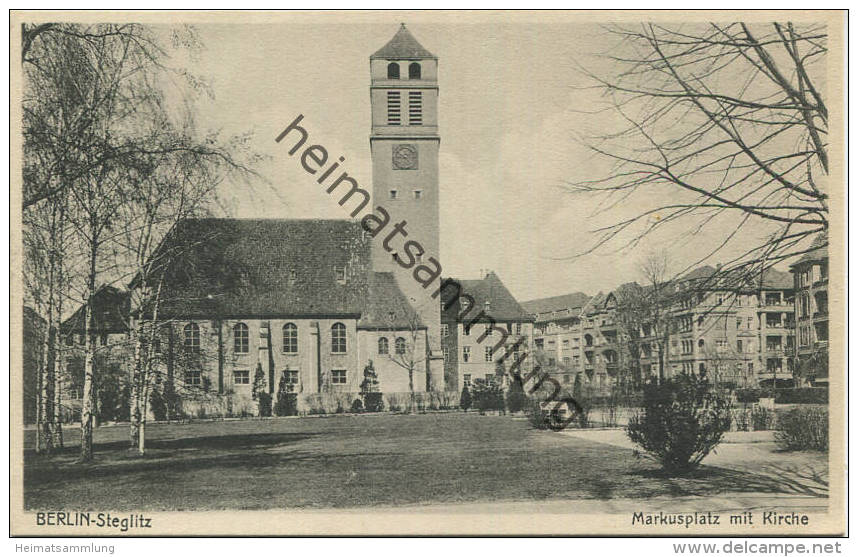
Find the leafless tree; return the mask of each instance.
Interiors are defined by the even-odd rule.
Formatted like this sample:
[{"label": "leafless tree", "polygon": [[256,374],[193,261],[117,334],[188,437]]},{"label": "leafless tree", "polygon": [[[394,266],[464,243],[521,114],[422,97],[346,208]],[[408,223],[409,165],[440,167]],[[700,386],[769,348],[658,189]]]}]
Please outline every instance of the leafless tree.
[{"label": "leafless tree", "polygon": [[[607,28],[610,37],[618,39],[617,44],[605,57],[611,75],[582,69],[603,94],[608,112],[624,123],[615,131],[581,139],[589,149],[612,163],[611,171],[604,177],[570,184],[571,191],[603,195],[601,210],[608,211],[624,203],[638,203],[642,208],[636,214],[598,229],[597,238],[588,252],[619,241],[624,247],[635,246],[647,235],[674,223],[690,234],[714,230],[718,238],[700,258],[702,262],[736,239],[741,239],[741,254],[725,262],[724,271],[743,270],[758,275],[762,268],[806,252],[812,237],[828,228],[828,171],[826,86],[825,81],[827,41],[825,25],[777,23],[760,26],[747,23],[617,26]],[[739,232],[754,229],[754,236]]]},{"label": "leafless tree", "polygon": [[394,334],[388,350],[388,358],[399,367],[406,371],[408,375],[410,400],[409,405],[409,412],[415,412],[416,406],[414,380],[414,374],[421,369],[425,370],[428,360],[428,356],[426,344],[427,338],[427,331],[416,313],[406,306],[402,305],[388,314],[388,327]]},{"label": "leafless tree", "polygon": [[[140,270],[141,255],[148,255],[165,229],[159,213],[146,212],[154,206],[187,207],[191,204],[186,192],[212,177],[206,170],[217,166],[251,172],[232,155],[247,138],[235,138],[222,142],[215,133],[202,136],[196,131],[191,111],[176,111],[165,92],[165,76],[184,78],[178,94],[188,101],[187,94],[201,88],[199,80],[164,65],[167,54],[157,33],[148,27],[134,24],[110,25],[51,24],[23,27],[22,53],[25,74],[23,206],[25,213],[43,205],[51,206],[68,196],[68,219],[74,233],[62,243],[63,252],[78,252],[82,263],[68,277],[86,308],[86,345],[81,434],[81,460],[92,459],[93,382],[95,343],[92,315],[92,299],[100,283],[125,280]],[[173,44],[192,48],[198,45],[192,29],[181,27],[172,30]],[[133,247],[125,241],[132,235],[138,242]],[[169,179],[180,179],[180,184],[168,184]],[[213,189],[217,179],[203,187]],[[154,194],[154,184],[162,189]]]}]

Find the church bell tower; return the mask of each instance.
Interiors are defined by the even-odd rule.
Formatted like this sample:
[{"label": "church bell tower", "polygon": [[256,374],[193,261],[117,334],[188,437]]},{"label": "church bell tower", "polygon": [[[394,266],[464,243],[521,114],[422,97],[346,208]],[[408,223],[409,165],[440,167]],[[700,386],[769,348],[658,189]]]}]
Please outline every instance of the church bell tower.
[{"label": "church bell tower", "polygon": [[[370,139],[373,175],[373,205],[382,207],[389,212],[392,223],[407,221],[407,238],[399,237],[392,251],[387,250],[379,236],[372,245],[374,271],[393,273],[402,292],[408,297],[428,331],[427,375],[430,390],[444,390],[444,385],[440,333],[440,298],[431,298],[441,279],[424,289],[412,274],[415,268],[432,258],[440,263],[439,242],[439,155],[437,58],[418,42],[403,23],[392,39],[370,57],[372,125]],[[409,239],[418,242],[424,250],[423,255],[413,248],[409,254],[403,253],[403,246]]]}]

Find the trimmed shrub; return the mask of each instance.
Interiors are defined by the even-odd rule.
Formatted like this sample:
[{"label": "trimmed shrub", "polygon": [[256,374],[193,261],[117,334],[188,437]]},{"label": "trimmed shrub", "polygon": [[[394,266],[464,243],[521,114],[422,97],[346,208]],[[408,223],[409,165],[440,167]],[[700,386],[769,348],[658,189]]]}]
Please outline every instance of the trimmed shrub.
[{"label": "trimmed shrub", "polygon": [[462,390],[460,398],[459,406],[462,410],[466,412],[471,407],[472,403],[472,397],[469,389],[467,385],[465,385]]},{"label": "trimmed shrub", "polygon": [[298,407],[297,393],[289,392],[278,392],[278,396],[275,408],[275,414],[278,416],[296,416],[298,413]]},{"label": "trimmed shrub", "polygon": [[383,411],[384,405],[383,394],[379,392],[369,392],[363,394],[363,407],[366,412],[379,412]]},{"label": "trimmed shrub", "polygon": [[155,421],[165,421],[167,418],[167,404],[164,398],[158,389],[153,387],[150,396],[150,405]]},{"label": "trimmed shrub", "polygon": [[742,389],[737,389],[735,392],[737,402],[746,404],[749,403],[755,403],[759,401],[761,393],[759,389],[752,389],[744,388]]},{"label": "trimmed shrub", "polygon": [[669,475],[681,475],[694,470],[706,455],[720,443],[725,432],[730,431],[731,411],[729,398],[712,390],[708,380],[693,374],[681,374],[665,381],[660,385],[652,383],[644,387],[643,410],[631,418],[626,430],[630,439],[661,464],[663,470]]},{"label": "trimmed shrub", "polygon": [[357,398],[353,400],[351,408],[351,412],[354,413],[362,413],[364,410],[363,404],[361,398]]},{"label": "trimmed shrub", "polygon": [[511,413],[516,413],[523,410],[527,402],[527,398],[524,392],[521,376],[516,374],[511,381],[509,390],[507,394],[507,407]]},{"label": "trimmed shrub", "polygon": [[270,394],[266,392],[262,391],[262,392],[257,393],[257,398],[259,414],[260,417],[270,417],[272,414],[272,398]]},{"label": "trimmed shrub", "polygon": [[524,410],[530,424],[533,428],[543,430],[550,428],[548,412],[543,408],[541,403],[538,400],[531,398],[526,399]]},{"label": "trimmed shrub", "polygon": [[482,413],[493,410],[504,411],[504,396],[500,386],[493,382],[490,382],[477,380],[473,386],[473,391],[472,395],[474,407]]},{"label": "trimmed shrub", "polygon": [[776,442],[781,449],[790,451],[801,450],[828,451],[829,436],[828,409],[819,407],[806,407],[789,410],[778,417],[776,430],[774,436]]},{"label": "trimmed shrub", "polygon": [[775,404],[828,404],[828,389],[823,387],[808,387],[801,388],[778,390],[775,394]]}]

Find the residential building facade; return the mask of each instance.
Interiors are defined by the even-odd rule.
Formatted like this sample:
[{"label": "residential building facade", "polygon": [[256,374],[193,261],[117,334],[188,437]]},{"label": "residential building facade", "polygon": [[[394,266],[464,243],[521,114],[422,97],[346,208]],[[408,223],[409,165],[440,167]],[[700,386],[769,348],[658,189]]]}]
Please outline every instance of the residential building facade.
[{"label": "residential building facade", "polygon": [[795,356],[803,381],[813,385],[828,385],[828,346],[829,342],[828,297],[828,286],[829,278],[827,236],[823,234],[815,238],[808,252],[790,267],[793,277],[795,292],[795,317],[797,341],[795,347]]}]

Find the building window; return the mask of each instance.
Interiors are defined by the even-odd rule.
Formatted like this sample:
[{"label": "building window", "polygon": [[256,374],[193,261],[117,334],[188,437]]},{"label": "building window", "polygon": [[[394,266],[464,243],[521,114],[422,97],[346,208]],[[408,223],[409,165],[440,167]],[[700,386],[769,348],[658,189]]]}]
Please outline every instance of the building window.
[{"label": "building window", "polygon": [[484,358],[486,362],[490,362],[493,361],[493,352],[492,347],[485,347]]},{"label": "building window", "polygon": [[198,386],[202,384],[202,378],[200,370],[186,370],[184,374],[184,381],[186,385],[193,385]]},{"label": "building window", "polygon": [[567,384],[571,383],[571,376],[567,374],[563,376],[563,383],[565,384]]},{"label": "building window", "polygon": [[155,354],[161,354],[161,343],[160,338],[154,338],[153,341],[153,349]]},{"label": "building window", "polygon": [[414,189],[413,194],[415,200],[420,200],[422,197],[422,190],[415,190]]},{"label": "building window", "polygon": [[338,384],[342,385],[346,384],[346,370],[332,370],[332,374],[331,376],[332,380],[332,384]]},{"label": "building window", "polygon": [[520,322],[515,324],[515,334],[517,335],[521,335],[522,333],[522,325]]},{"label": "building window", "polygon": [[397,194],[398,194],[397,190],[393,189],[391,190],[389,190],[389,199],[393,200],[397,199]]},{"label": "building window", "polygon": [[336,266],[338,267],[335,267],[335,272],[336,280],[341,283],[345,282],[346,278],[346,276],[345,267],[340,266]]},{"label": "building window", "polygon": [[405,339],[401,337],[397,337],[395,341],[395,351],[397,355],[404,355],[406,351],[406,343]]},{"label": "building window", "polygon": [[108,335],[107,333],[103,333],[100,337],[100,342],[102,346],[106,346],[108,343]]},{"label": "building window", "polygon": [[295,282],[297,281],[297,271],[295,270],[290,270],[289,273],[289,280],[294,283]]},{"label": "building window", "polygon": [[416,126],[422,125],[422,92],[418,91],[410,91],[408,97],[409,125]]},{"label": "building window", "polygon": [[238,354],[245,354],[249,352],[249,336],[248,327],[243,323],[238,323],[233,327],[234,347],[234,352]]},{"label": "building window", "polygon": [[743,348],[743,340],[739,339],[737,339],[737,352],[741,354],[742,353],[744,353]]},{"label": "building window", "polygon": [[486,300],[484,303],[484,310],[487,312],[489,312],[491,308],[491,302],[490,300]]},{"label": "building window", "polygon": [[449,326],[446,324],[442,324],[441,327],[441,336],[446,338],[449,334]]},{"label": "building window", "polygon": [[470,334],[470,326],[469,324],[465,324],[464,326],[463,324],[463,336],[469,336]]},{"label": "building window", "polygon": [[471,374],[463,374],[463,385],[469,388],[471,387],[472,383],[471,378]]},{"label": "building window", "polygon": [[299,374],[298,370],[285,370],[284,375],[285,381],[287,385],[297,385],[299,382]]},{"label": "building window", "polygon": [[196,354],[200,352],[200,331],[199,326],[195,323],[188,323],[184,328],[183,333],[184,347],[186,351]]},{"label": "building window", "polygon": [[239,385],[246,385],[250,384],[250,374],[249,370],[233,370],[233,380],[234,384]]},{"label": "building window", "polygon": [[469,362],[470,357],[471,347],[469,346],[463,346],[462,351],[462,359],[465,363]]},{"label": "building window", "polygon": [[400,79],[400,68],[398,63],[392,62],[388,64],[387,71],[387,79]]},{"label": "building window", "polygon": [[401,123],[401,106],[400,91],[388,91],[387,93],[388,125],[395,126],[399,126]]},{"label": "building window", "polygon": [[288,353],[298,353],[298,335],[297,326],[292,323],[285,323],[282,329],[283,352]]},{"label": "building window", "polygon": [[444,347],[443,350],[443,354],[444,362],[446,363],[450,362],[450,351],[448,347]]},{"label": "building window", "polygon": [[409,79],[421,79],[421,65],[417,62],[412,62],[409,66]]},{"label": "building window", "polygon": [[384,355],[389,354],[389,340],[385,337],[380,337],[378,340],[378,354]]},{"label": "building window", "polygon": [[335,323],[331,328],[331,349],[333,353],[346,353],[347,346],[346,341],[346,328],[344,324],[340,323]]}]

